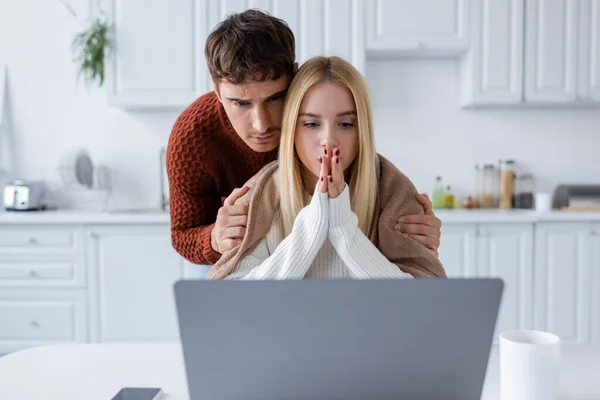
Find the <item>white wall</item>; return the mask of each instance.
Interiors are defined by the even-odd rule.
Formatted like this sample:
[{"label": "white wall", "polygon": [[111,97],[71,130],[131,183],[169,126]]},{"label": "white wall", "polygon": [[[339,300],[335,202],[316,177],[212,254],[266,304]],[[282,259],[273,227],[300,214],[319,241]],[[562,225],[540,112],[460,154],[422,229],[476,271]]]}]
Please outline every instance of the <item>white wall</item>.
[{"label": "white wall", "polygon": [[[166,144],[171,127],[177,115],[173,113],[129,113],[107,107],[105,91],[88,89],[82,84],[76,84],[77,69],[72,62],[70,43],[75,33],[82,29],[82,24],[72,18],[58,0],[0,0],[0,61],[8,62],[13,129],[16,154],[14,176],[29,178],[55,178],[60,155],[73,147],[87,147],[96,162],[108,165],[112,174],[117,207],[138,206],[157,207],[159,203],[159,148]],[[80,11],[84,10],[85,0],[74,2]],[[73,198],[76,193],[68,192]]]},{"label": "white wall", "polygon": [[475,164],[481,162],[497,163],[499,158],[513,158],[536,177],[540,190],[550,191],[559,183],[600,183],[600,109],[526,109],[462,110],[457,107],[460,93],[458,64],[454,61],[378,61],[368,61],[366,74],[372,97],[376,140],[378,151],[389,158],[410,177],[421,191],[430,191],[436,175],[442,175],[445,182],[456,186],[461,193],[475,190]]},{"label": "white wall", "polygon": [[[378,150],[394,162],[424,191],[429,190],[435,176],[439,174],[462,193],[473,189],[474,163],[509,157],[521,162],[539,178],[543,189],[550,189],[558,182],[600,182],[600,165],[597,154],[600,147],[600,110],[511,110],[465,111],[458,108],[458,69],[455,61],[368,61],[367,77],[372,93]],[[76,70],[71,61],[70,42],[73,36],[83,26],[72,18],[58,0],[0,0],[0,62],[7,61],[10,71],[9,84],[15,140],[15,175],[27,178],[52,178],[61,153],[75,146],[87,147],[96,161],[112,168],[117,207],[157,206],[159,197],[159,149],[167,140],[177,113],[129,113],[106,107],[104,90],[88,90],[82,85],[76,87]]]}]

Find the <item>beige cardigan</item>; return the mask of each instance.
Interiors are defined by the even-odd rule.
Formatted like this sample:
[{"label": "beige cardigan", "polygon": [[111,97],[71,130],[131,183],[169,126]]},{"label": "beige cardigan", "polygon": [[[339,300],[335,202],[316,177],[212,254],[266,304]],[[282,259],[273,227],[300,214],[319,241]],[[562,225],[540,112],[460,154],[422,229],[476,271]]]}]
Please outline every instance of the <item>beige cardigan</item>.
[{"label": "beige cardigan", "polygon": [[[404,272],[409,273],[415,277],[446,277],[446,273],[440,261],[424,246],[394,229],[400,216],[412,214],[424,214],[423,207],[416,199],[417,191],[411,181],[383,156],[379,155],[379,189],[376,205],[377,212],[369,238],[387,259],[394,263]],[[241,244],[223,254],[217,263],[213,265],[205,279],[223,279],[233,272],[238,261],[252,250],[269,231],[279,206],[279,193],[277,187],[278,162],[275,161],[267,165],[246,184],[249,188],[248,192],[236,201],[236,204],[248,205],[249,209],[246,232]]]}]

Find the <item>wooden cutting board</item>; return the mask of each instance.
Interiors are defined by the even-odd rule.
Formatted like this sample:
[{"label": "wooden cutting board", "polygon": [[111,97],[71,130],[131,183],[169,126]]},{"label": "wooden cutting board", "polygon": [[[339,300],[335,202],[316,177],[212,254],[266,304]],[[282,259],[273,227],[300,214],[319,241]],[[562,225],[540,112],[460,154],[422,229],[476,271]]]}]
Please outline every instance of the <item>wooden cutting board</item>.
[{"label": "wooden cutting board", "polygon": [[591,212],[600,212],[600,206],[569,206],[565,207],[561,207],[560,209],[564,211],[570,211]]}]

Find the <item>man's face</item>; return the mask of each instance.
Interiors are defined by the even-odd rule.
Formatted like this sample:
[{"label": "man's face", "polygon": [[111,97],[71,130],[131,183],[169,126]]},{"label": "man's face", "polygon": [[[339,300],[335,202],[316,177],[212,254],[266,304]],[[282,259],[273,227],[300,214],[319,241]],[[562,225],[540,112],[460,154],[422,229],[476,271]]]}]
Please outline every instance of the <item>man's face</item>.
[{"label": "man's face", "polygon": [[223,80],[214,88],[235,131],[246,144],[253,150],[257,152],[267,152],[276,148],[280,141],[281,127],[284,98],[292,77],[285,75],[275,80],[268,80],[260,82],[249,82],[237,84],[233,84]]}]

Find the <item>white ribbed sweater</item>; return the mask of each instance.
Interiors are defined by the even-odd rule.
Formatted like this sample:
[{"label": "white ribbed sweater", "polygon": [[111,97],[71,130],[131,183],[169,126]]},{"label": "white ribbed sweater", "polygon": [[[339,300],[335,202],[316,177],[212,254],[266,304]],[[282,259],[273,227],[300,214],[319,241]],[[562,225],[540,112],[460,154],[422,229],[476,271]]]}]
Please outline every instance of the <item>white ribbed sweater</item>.
[{"label": "white ribbed sweater", "polygon": [[399,267],[383,256],[358,227],[358,218],[351,209],[348,185],[336,199],[330,199],[327,193],[321,193],[316,189],[310,203],[298,214],[291,233],[283,240],[283,227],[280,213],[275,219],[268,233],[257,245],[254,250],[243,257],[236,265],[234,271],[225,279],[252,279],[256,280],[277,279],[328,278],[347,278],[364,279],[387,278],[413,278],[410,274],[402,272]]}]

